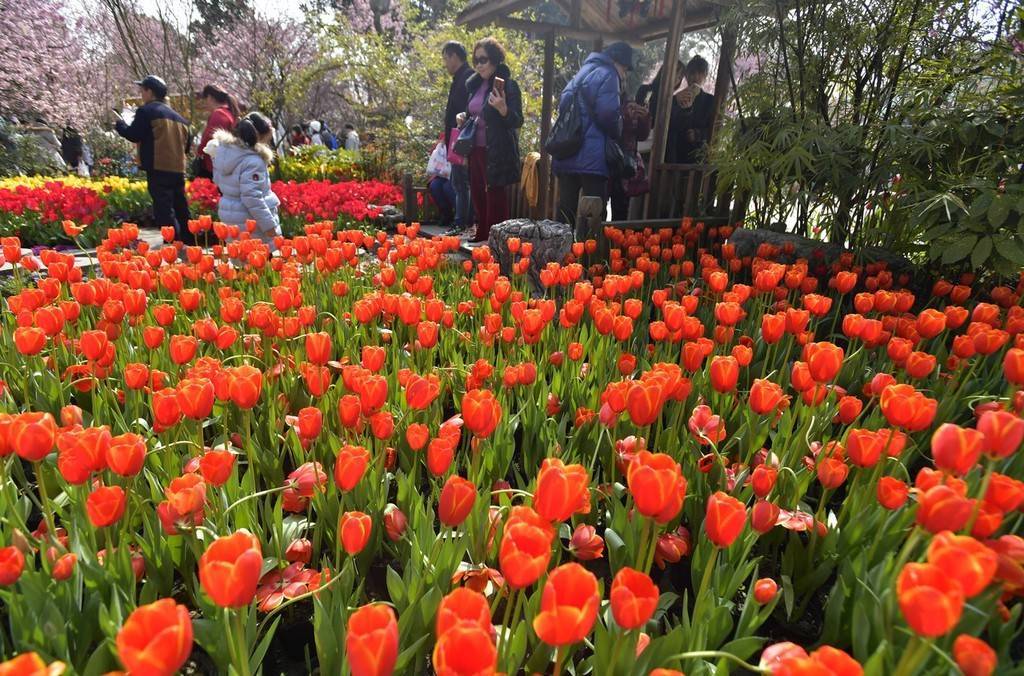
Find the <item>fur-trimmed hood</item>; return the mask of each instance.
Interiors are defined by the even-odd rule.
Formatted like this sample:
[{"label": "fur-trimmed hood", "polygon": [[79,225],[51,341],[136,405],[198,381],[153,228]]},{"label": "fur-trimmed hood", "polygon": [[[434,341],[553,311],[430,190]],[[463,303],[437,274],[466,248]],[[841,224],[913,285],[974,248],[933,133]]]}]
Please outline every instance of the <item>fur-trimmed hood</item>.
[{"label": "fur-trimmed hood", "polygon": [[[470,92],[470,97],[478,89],[483,80],[479,74],[475,71],[467,78],[466,83],[467,90]],[[506,63],[502,63],[497,66],[493,77],[500,77],[507,81],[511,79],[511,72]]]},{"label": "fur-trimmed hood", "polygon": [[235,165],[247,155],[258,155],[268,167],[273,162],[273,152],[266,144],[259,143],[252,149],[235,136],[226,130],[221,129],[216,131],[204,150],[210,157],[215,159],[220,155],[220,162],[224,163],[225,173],[230,173]]}]

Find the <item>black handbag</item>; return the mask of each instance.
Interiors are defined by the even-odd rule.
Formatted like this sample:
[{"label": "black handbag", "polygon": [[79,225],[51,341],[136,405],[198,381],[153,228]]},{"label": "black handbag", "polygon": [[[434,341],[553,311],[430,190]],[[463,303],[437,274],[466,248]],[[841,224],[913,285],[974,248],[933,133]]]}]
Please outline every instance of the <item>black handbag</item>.
[{"label": "black handbag", "polygon": [[584,140],[584,132],[580,107],[580,97],[578,88],[569,101],[565,110],[559,115],[552,128],[548,139],[543,149],[555,159],[562,160],[576,155],[582,147]]},{"label": "black handbag", "polygon": [[465,158],[469,157],[475,145],[476,127],[476,117],[470,117],[461,129],[453,147],[455,153]]},{"label": "black handbag", "polygon": [[633,178],[636,174],[637,170],[636,159],[632,154],[626,154],[615,139],[607,138],[605,145],[605,157],[609,172],[611,177],[615,179],[626,180]]}]

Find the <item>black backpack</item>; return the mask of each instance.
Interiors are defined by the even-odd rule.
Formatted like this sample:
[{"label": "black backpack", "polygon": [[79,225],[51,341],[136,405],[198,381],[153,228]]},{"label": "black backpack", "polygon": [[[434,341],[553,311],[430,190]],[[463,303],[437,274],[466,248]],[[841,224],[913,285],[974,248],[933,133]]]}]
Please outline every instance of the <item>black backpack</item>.
[{"label": "black backpack", "polygon": [[582,146],[584,139],[584,131],[580,107],[581,103],[580,87],[577,87],[574,92],[565,109],[559,115],[553,126],[549,137],[545,144],[544,149],[554,158],[560,160],[566,159],[577,154]]}]

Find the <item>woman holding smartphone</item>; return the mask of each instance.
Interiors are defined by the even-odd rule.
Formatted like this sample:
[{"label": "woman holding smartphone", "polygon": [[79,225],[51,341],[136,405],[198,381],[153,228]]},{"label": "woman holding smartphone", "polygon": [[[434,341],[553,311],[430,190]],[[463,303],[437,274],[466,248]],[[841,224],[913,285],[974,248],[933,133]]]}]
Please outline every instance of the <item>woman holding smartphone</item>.
[{"label": "woman holding smartphone", "polygon": [[471,242],[483,242],[487,240],[491,226],[508,219],[509,215],[506,187],[520,182],[521,167],[518,138],[518,130],[523,124],[521,92],[505,62],[505,50],[494,37],[480,39],[474,46],[472,56],[474,73],[465,81],[469,97],[466,111],[457,117],[460,128],[471,118],[475,120],[475,143],[469,158],[470,189],[472,200],[477,216],[477,227]]}]

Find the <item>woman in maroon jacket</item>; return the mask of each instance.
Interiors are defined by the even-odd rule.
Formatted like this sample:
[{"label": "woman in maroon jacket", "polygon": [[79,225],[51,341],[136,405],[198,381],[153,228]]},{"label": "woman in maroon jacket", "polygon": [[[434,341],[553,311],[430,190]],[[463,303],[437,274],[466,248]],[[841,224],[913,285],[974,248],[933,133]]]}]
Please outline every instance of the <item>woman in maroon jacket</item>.
[{"label": "woman in maroon jacket", "polygon": [[202,91],[201,96],[205,109],[210,113],[197,149],[196,177],[212,178],[212,158],[205,153],[205,148],[213,136],[214,132],[220,129],[231,131],[235,126],[240,116],[240,110],[236,98],[217,85],[209,84]]}]

